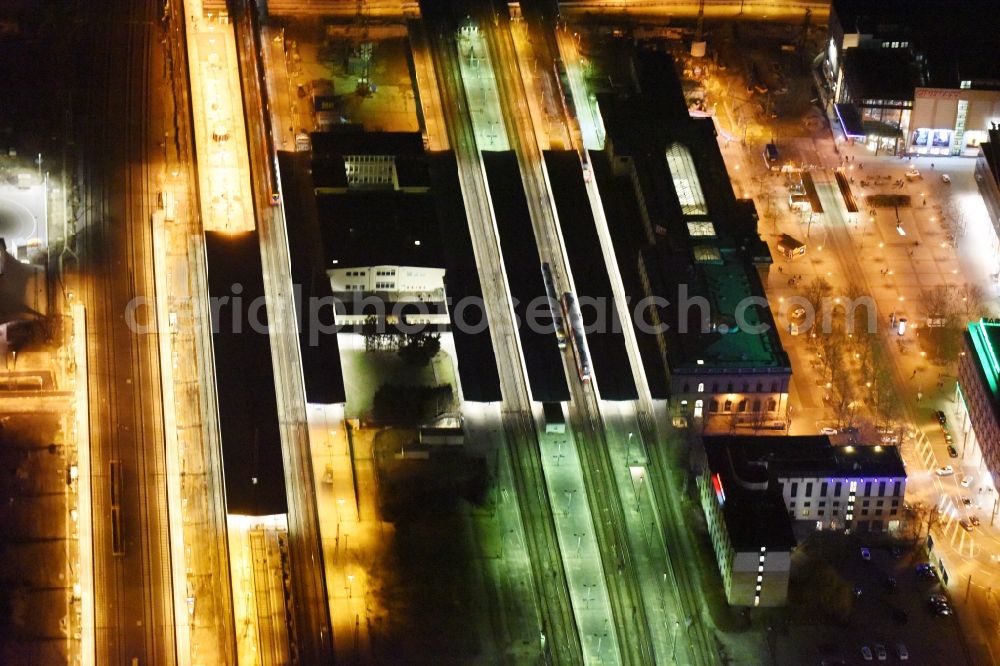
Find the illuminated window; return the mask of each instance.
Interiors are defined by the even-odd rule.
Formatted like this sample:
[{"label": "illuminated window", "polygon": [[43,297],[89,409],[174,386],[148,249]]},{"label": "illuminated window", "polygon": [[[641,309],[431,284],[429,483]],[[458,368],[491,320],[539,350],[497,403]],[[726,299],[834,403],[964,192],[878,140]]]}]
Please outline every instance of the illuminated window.
[{"label": "illuminated window", "polygon": [[716,232],[713,223],[709,221],[695,221],[693,222],[687,222],[688,231],[690,236],[695,237],[716,237]]},{"label": "illuminated window", "polygon": [[705,204],[705,200],[690,152],[686,147],[678,143],[674,143],[666,151],[667,164],[670,171],[683,215],[704,215],[708,212]]},{"label": "illuminated window", "polygon": [[385,188],[394,187],[396,182],[395,156],[387,155],[343,155],[345,174],[350,188]]},{"label": "illuminated window", "polygon": [[716,246],[702,245],[698,245],[693,248],[693,255],[696,263],[703,263],[722,264],[722,256],[720,251]]}]

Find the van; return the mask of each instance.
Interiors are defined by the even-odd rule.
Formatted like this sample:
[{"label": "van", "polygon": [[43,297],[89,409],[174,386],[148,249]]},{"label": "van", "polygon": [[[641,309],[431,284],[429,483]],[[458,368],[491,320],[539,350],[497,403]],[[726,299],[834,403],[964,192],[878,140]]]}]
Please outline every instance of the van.
[{"label": "van", "polygon": [[779,159],[780,161],[779,151],[774,143],[767,143],[763,153],[765,163],[770,170],[779,170],[780,166]]}]

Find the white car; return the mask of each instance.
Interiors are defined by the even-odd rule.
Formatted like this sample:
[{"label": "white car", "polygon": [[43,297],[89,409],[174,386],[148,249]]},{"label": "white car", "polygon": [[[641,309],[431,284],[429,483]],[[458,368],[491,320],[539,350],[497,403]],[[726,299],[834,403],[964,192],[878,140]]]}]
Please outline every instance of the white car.
[{"label": "white car", "polygon": [[943,183],[948,184],[950,184],[951,180],[949,175],[947,174],[942,174],[941,178]]},{"label": "white car", "polygon": [[896,650],[899,660],[904,661],[908,661],[908,652],[906,646],[901,643],[896,646]]},{"label": "white car", "polygon": [[949,476],[954,474],[954,468],[950,465],[945,465],[947,466],[940,467],[935,470],[936,474],[940,476]]},{"label": "white car", "polygon": [[961,486],[966,488],[970,487],[972,482],[974,479],[973,475],[967,473],[962,479],[960,483]]},{"label": "white car", "polygon": [[826,435],[836,435],[839,431],[835,428],[831,427],[822,427],[820,433]]},{"label": "white car", "polygon": [[920,172],[916,168],[911,166],[905,173],[905,177],[909,180],[912,180],[920,177]]},{"label": "white car", "polygon": [[865,661],[873,661],[873,654],[871,650],[868,646],[862,646],[861,649],[862,656]]}]

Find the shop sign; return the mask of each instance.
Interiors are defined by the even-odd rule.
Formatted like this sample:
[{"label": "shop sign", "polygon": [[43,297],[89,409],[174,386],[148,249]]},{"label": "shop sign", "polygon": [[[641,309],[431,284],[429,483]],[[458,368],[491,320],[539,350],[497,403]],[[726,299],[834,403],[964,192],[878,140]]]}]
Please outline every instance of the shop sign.
[{"label": "shop sign", "polygon": [[931,99],[954,100],[960,99],[962,92],[959,90],[951,89],[929,88],[921,88],[919,87],[915,89],[915,99]]}]

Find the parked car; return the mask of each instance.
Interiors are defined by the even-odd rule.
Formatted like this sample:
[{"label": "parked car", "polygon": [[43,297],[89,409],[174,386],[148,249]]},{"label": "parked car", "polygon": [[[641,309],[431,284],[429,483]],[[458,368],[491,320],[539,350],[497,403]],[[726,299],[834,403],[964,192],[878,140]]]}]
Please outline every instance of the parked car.
[{"label": "parked car", "polygon": [[822,427],[820,433],[826,435],[834,435],[838,434],[838,429],[831,427]]},{"label": "parked car", "polygon": [[899,642],[896,647],[896,653],[899,660],[904,661],[908,660],[909,655],[907,649],[905,645]]},{"label": "parked car", "polygon": [[938,593],[933,593],[928,596],[928,602],[938,604],[948,604],[948,599],[944,594]]},{"label": "parked car", "polygon": [[951,444],[948,444],[947,449],[948,455],[952,458],[957,458],[958,456],[958,452],[956,448]]},{"label": "parked car", "polygon": [[868,646],[861,646],[861,652],[862,656],[865,661],[873,661],[873,654],[871,650]]},{"label": "parked car", "polygon": [[942,174],[941,178],[944,184],[950,184],[951,180],[949,175],[947,174]]},{"label": "parked car", "polygon": [[880,644],[875,644],[875,651],[878,661],[886,661],[887,657],[887,653],[884,645]]},{"label": "parked car", "polygon": [[946,415],[943,411],[939,410],[936,412],[936,416],[940,424],[944,425],[947,421],[947,419]]},{"label": "parked car", "polygon": [[960,525],[964,530],[968,532],[972,532],[974,528],[968,520],[962,519],[964,520],[960,520]]},{"label": "parked car", "polygon": [[980,524],[980,520],[977,516],[973,515],[969,517],[969,522],[974,526],[979,526]]},{"label": "parked car", "polygon": [[937,616],[951,616],[953,613],[953,608],[949,604],[945,603],[946,604],[929,604],[929,609],[931,613]]},{"label": "parked car", "polygon": [[936,474],[940,476],[948,476],[953,474],[955,469],[950,465],[945,465],[947,466],[940,467],[935,470]]},{"label": "parked car", "polygon": [[905,173],[905,177],[909,180],[913,180],[920,177],[920,173],[915,167],[911,166]]},{"label": "parked car", "polygon": [[972,501],[969,497],[965,496],[964,495],[961,499],[962,504],[966,507],[971,507],[972,505]]},{"label": "parked car", "polygon": [[935,581],[939,578],[936,572],[929,563],[921,563],[915,568],[916,577],[920,580],[931,581]]},{"label": "parked car", "polygon": [[973,475],[967,473],[962,479],[960,483],[961,486],[966,488],[970,487],[972,482],[974,479]]},{"label": "parked car", "polygon": [[870,549],[866,547],[862,547],[860,551],[861,552],[861,556],[864,561],[871,561],[871,554]]}]

